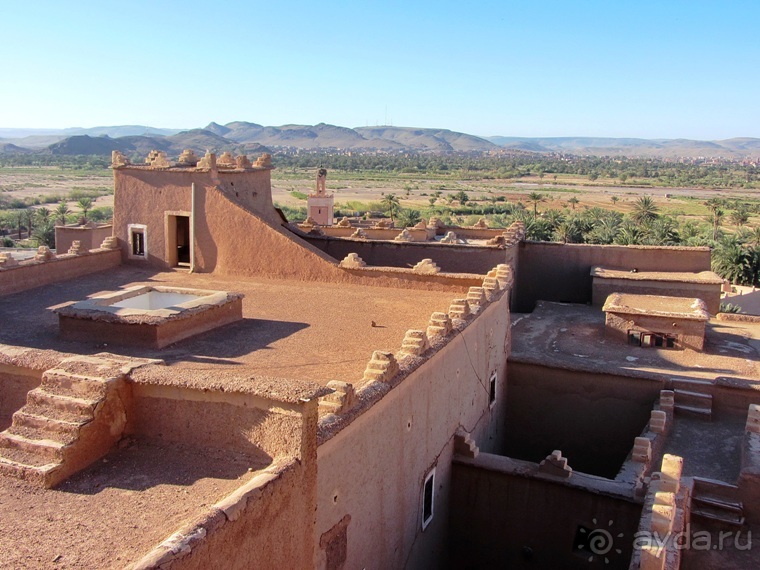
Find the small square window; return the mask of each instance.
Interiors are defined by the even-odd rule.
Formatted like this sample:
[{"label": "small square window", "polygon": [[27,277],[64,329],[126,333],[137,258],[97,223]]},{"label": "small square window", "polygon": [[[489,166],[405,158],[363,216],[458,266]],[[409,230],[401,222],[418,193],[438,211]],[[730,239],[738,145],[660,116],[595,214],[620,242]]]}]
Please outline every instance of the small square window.
[{"label": "small square window", "polygon": [[426,476],[423,488],[422,515],[422,529],[424,530],[432,520],[434,515],[435,469],[434,467]]}]

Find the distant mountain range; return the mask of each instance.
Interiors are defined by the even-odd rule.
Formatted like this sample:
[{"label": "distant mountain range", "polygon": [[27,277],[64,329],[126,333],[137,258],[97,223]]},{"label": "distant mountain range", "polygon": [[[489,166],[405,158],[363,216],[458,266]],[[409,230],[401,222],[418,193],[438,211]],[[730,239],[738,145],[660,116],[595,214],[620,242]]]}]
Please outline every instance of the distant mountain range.
[{"label": "distant mountain range", "polygon": [[59,155],[75,155],[82,154],[109,155],[115,149],[129,155],[146,155],[152,149],[162,150],[175,157],[186,147],[200,153],[210,150],[219,152],[227,150],[252,154],[281,148],[395,152],[422,152],[429,153],[510,151],[583,155],[675,158],[680,157],[740,158],[760,156],[760,138],[736,138],[718,141],[704,141],[681,139],[598,138],[590,137],[560,137],[538,138],[497,136],[484,138],[444,129],[416,128],[386,126],[347,128],[328,124],[268,126],[236,120],[223,125],[213,122],[203,128],[190,130],[164,129],[135,125],[90,128],[50,129],[0,129],[0,154],[37,153]]}]

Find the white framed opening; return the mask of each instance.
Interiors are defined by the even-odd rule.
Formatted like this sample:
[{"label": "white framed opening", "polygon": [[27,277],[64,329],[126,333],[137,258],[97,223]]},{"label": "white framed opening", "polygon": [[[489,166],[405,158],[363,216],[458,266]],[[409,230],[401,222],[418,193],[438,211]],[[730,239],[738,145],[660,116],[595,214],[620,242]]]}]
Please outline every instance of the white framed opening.
[{"label": "white framed opening", "polygon": [[436,469],[434,466],[429,473],[425,476],[422,492],[422,530],[424,531],[433,519],[434,515],[435,483],[435,473]]},{"label": "white framed opening", "polygon": [[146,260],[148,251],[147,244],[147,226],[143,224],[129,224],[128,227],[129,253],[128,257],[131,259],[139,259]]},{"label": "white framed opening", "polygon": [[493,408],[496,404],[497,392],[497,380],[498,376],[495,370],[491,375],[489,379],[489,408]]}]

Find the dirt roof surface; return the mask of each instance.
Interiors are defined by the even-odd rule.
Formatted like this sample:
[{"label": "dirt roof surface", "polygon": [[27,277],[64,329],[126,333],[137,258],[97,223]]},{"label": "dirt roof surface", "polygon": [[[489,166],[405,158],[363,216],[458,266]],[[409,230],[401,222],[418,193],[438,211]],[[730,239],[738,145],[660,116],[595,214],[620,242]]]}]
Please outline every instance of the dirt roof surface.
[{"label": "dirt roof surface", "polygon": [[[179,271],[157,272],[132,266],[122,266],[117,269],[39,288],[0,298],[0,314],[4,315],[0,333],[0,343],[18,346],[82,354],[103,352],[162,359],[173,369],[172,380],[181,384],[185,375],[202,387],[206,381],[209,387],[223,385],[228,377],[232,384],[255,376],[298,379],[323,385],[332,380],[342,380],[358,384],[374,350],[398,350],[408,329],[425,329],[433,311],[447,311],[452,299],[465,294],[311,282],[281,281],[255,278],[237,279]],[[162,350],[155,350],[61,340],[58,336],[58,318],[50,309],[100,293],[138,284],[186,287],[244,293],[243,320],[177,343]]]},{"label": "dirt roof surface", "polygon": [[704,301],[695,298],[617,293],[612,293],[607,299],[602,310],[606,312],[663,317],[704,321],[708,320],[709,316]]},{"label": "dirt roof surface", "polygon": [[591,276],[604,279],[622,279],[636,281],[667,281],[691,283],[714,284],[722,284],[724,280],[712,271],[694,272],[663,272],[641,271],[622,270],[606,268],[600,266],[596,266],[591,268]]},{"label": "dirt roof surface", "polygon": [[121,568],[138,559],[187,521],[232,492],[255,475],[248,469],[260,469],[265,465],[253,465],[250,457],[212,449],[199,453],[197,448],[188,448],[181,445],[139,441],[122,450],[114,451],[88,469],[73,476],[54,490],[45,490],[11,478],[0,478],[0,566],[10,568],[51,568],[62,569]]},{"label": "dirt roof surface", "polygon": [[760,323],[731,322],[712,320],[707,325],[704,352],[631,346],[605,335],[605,315],[598,307],[540,301],[532,314],[513,314],[512,353],[508,360],[563,368],[638,377],[674,378],[682,376],[705,378],[713,380],[721,376],[735,376],[760,380],[759,354],[760,350]]}]

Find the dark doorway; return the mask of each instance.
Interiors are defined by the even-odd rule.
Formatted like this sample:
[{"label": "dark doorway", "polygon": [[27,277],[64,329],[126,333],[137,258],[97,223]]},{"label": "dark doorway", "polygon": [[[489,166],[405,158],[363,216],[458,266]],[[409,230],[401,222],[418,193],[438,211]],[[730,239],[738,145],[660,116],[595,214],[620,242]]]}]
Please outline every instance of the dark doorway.
[{"label": "dark doorway", "polygon": [[190,225],[188,216],[176,216],[176,236],[177,258],[177,265],[181,266],[185,265],[189,266],[190,262]]}]

